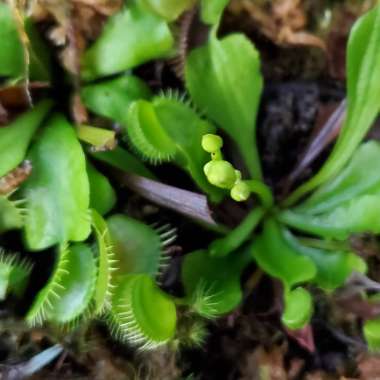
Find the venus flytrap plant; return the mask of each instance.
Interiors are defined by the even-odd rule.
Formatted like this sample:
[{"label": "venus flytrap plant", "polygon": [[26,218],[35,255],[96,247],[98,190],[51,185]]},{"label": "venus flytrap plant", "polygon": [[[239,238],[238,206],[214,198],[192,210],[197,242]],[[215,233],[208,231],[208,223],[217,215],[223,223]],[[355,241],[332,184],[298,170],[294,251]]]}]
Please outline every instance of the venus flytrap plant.
[{"label": "venus flytrap plant", "polygon": [[214,131],[214,127],[209,123],[198,116],[183,100],[171,95],[167,96],[163,95],[154,98],[151,102],[140,100],[132,104],[129,109],[127,123],[122,126],[133,148],[145,159],[155,164],[165,161],[173,162],[188,172],[199,187],[208,194],[213,201],[219,201],[222,196],[221,192],[209,185],[201,168],[206,161],[206,155],[200,147],[202,136],[206,133]]},{"label": "venus flytrap plant", "polygon": [[[87,318],[105,317],[116,338],[145,350],[170,343],[175,347],[204,340],[205,330],[200,317],[212,319],[231,311],[241,303],[243,297],[242,274],[253,262],[267,274],[282,282],[284,303],[283,324],[291,329],[298,329],[309,323],[313,310],[313,300],[308,283],[330,293],[341,286],[354,271],[366,273],[366,263],[351,251],[347,240],[351,234],[365,232],[379,233],[380,177],[372,163],[380,160],[380,145],[373,141],[359,145],[378,112],[380,52],[379,5],[359,20],[351,34],[348,50],[348,114],[346,123],[331,156],[314,179],[302,186],[281,205],[276,205],[271,191],[263,182],[256,140],[256,118],[263,84],[258,51],[244,35],[234,34],[218,39],[217,30],[227,0],[199,1],[202,21],[212,26],[207,44],[192,50],[187,58],[185,84],[191,98],[173,95],[173,91],[155,96],[142,80],[129,71],[152,59],[172,56],[174,43],[169,23],[196,3],[191,0],[138,0],[128,4],[107,22],[102,34],[83,56],[81,77],[87,81],[98,80],[81,87],[81,99],[92,114],[107,118],[116,123],[134,151],[150,163],[172,162],[187,172],[210,200],[217,203],[228,193],[238,203],[253,197],[253,207],[238,226],[210,244],[208,248],[189,253],[184,258],[181,270],[184,297],[172,297],[159,288],[159,276],[169,263],[167,248],[175,239],[177,230],[169,225],[148,225],[125,214],[112,214],[118,197],[108,178],[91,165],[90,157],[113,166],[117,174],[123,171],[155,179],[155,174],[126,149],[113,131],[89,126],[73,127],[60,113],[47,118],[52,105],[50,101],[42,101],[0,130],[0,178],[15,169],[26,158],[32,162],[33,171],[17,192],[0,196],[0,233],[17,228],[24,232],[26,251],[56,250],[55,264],[49,280],[37,295],[26,317],[31,325],[45,323],[70,327]],[[25,62],[19,62],[19,36],[7,9],[0,5],[0,20],[5,21],[0,34],[0,73],[9,79],[24,68]],[[21,292],[29,273],[15,261],[0,256],[0,295]],[[248,180],[222,154],[223,140],[215,133],[220,127],[237,146],[249,173]],[[368,321],[363,329],[371,347],[379,348],[380,330],[377,321]],[[5,40],[15,42],[15,49],[8,52],[1,47]],[[84,148],[86,144],[113,150],[104,152]],[[193,104],[203,113],[201,117],[193,108]],[[118,75],[111,79],[100,79],[110,75]],[[311,190],[311,196],[299,202]]]}]

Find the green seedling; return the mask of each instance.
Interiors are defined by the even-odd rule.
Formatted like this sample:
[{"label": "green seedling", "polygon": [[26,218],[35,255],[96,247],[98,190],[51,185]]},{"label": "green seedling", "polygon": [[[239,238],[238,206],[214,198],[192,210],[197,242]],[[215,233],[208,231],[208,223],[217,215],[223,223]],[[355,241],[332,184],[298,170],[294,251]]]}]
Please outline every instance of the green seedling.
[{"label": "green seedling", "polygon": [[[243,34],[233,34],[218,39],[217,30],[227,0],[199,1],[202,22],[212,25],[206,44],[190,51],[186,59],[185,87],[190,94],[180,97],[173,89],[157,95],[132,70],[149,60],[174,57],[175,53],[171,23],[196,3],[191,0],[138,0],[124,5],[122,10],[108,20],[100,36],[83,56],[81,76],[86,82],[80,91],[81,99],[93,116],[110,119],[121,133],[97,127],[97,118],[75,128],[60,113],[47,118],[52,106],[51,100],[43,100],[0,129],[0,177],[6,176],[26,159],[31,162],[33,171],[18,190],[0,195],[0,234],[12,229],[22,229],[24,234],[24,250],[30,254],[48,249],[56,252],[55,263],[49,280],[36,296],[26,318],[31,325],[46,323],[70,327],[88,318],[106,318],[116,338],[145,350],[171,342],[173,348],[200,343],[205,335],[203,318],[213,319],[234,310],[249,293],[241,275],[254,264],[262,271],[281,282],[284,290],[283,324],[290,329],[299,329],[311,322],[313,302],[309,284],[330,293],[344,285],[353,272],[367,273],[366,262],[351,251],[349,239],[352,234],[368,232],[380,234],[380,176],[374,163],[380,161],[380,144],[374,141],[361,143],[380,109],[380,5],[360,18],[352,30],[348,47],[347,116],[343,129],[332,152],[316,176],[296,189],[284,202],[278,204],[263,179],[256,141],[256,120],[263,84],[258,51]],[[121,202],[108,177],[119,177],[125,172],[159,180],[156,170],[144,165],[137,156],[151,164],[173,163],[186,172],[211,201],[217,203],[229,194],[232,200],[245,203],[247,214],[239,225],[210,242],[208,247],[186,254],[181,265],[181,278],[184,290],[183,298],[170,296],[159,287],[160,275],[170,263],[168,248],[178,233],[171,225],[149,225],[126,214],[112,212]],[[0,74],[7,80],[28,79],[35,75],[50,76],[38,39],[33,37],[33,21],[24,20],[30,43],[25,46],[21,41],[18,26],[8,5],[0,4]],[[1,254],[0,259],[0,299],[9,294],[22,295],[31,269],[10,256]],[[244,160],[239,168],[223,157],[223,140],[217,133],[218,127],[226,133]],[[380,331],[378,320],[365,322],[364,333],[371,349],[378,350]],[[101,163],[102,174],[92,165],[91,158]],[[30,66],[26,65],[25,56],[30,56]]]}]

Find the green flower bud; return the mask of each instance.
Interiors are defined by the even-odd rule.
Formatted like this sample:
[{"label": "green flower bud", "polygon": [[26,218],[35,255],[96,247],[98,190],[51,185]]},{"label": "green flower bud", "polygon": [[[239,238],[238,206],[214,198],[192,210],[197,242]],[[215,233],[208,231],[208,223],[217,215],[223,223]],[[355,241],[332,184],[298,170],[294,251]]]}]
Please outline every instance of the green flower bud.
[{"label": "green flower bud", "polygon": [[248,185],[243,181],[237,181],[236,183],[231,190],[230,194],[232,199],[238,202],[246,201],[249,198],[250,194],[250,190]]},{"label": "green flower bud", "polygon": [[210,153],[214,153],[221,149],[223,145],[223,140],[220,136],[212,134],[207,134],[202,137],[202,147],[206,152]]},{"label": "green flower bud", "polygon": [[234,185],[236,181],[236,175],[235,170],[231,164],[227,161],[223,160],[219,160],[215,161],[211,161],[207,163],[204,167],[204,172],[209,182],[215,186],[225,189],[231,189]]}]

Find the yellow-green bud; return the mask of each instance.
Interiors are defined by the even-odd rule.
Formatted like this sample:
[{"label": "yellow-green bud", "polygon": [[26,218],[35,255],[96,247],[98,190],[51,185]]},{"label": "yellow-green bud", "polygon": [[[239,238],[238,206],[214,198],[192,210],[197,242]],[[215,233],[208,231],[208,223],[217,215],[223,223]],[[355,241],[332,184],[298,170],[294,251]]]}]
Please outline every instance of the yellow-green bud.
[{"label": "yellow-green bud", "polygon": [[207,134],[202,137],[202,147],[206,152],[210,153],[214,153],[221,149],[223,145],[223,140],[220,136],[212,134]]},{"label": "yellow-green bud", "polygon": [[223,160],[219,160],[215,161],[211,161],[207,163],[204,167],[204,172],[209,182],[215,186],[225,189],[231,189],[234,185],[236,181],[236,175],[235,170],[231,164],[227,161]]},{"label": "yellow-green bud", "polygon": [[250,194],[250,190],[247,184],[244,181],[238,180],[231,190],[230,194],[232,199],[238,202],[246,201],[249,198]]}]

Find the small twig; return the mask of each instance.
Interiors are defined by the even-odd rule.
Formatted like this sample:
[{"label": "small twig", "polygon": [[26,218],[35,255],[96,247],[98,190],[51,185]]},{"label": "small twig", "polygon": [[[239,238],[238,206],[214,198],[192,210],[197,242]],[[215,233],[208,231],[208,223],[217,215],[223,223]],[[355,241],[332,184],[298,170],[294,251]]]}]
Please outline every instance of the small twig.
[{"label": "small twig", "polygon": [[160,206],[170,209],[208,226],[213,229],[219,231],[225,231],[225,227],[217,223],[212,216],[212,212],[207,203],[207,197],[201,194],[181,189],[168,185],[134,174],[126,173],[119,170],[114,170],[115,177],[120,182],[143,197]]},{"label": "small twig", "polygon": [[33,375],[39,371],[44,367],[50,363],[63,351],[63,347],[59,344],[57,344],[47,349],[36,355],[29,360],[23,363],[21,363],[15,366],[6,366],[1,372],[1,380],[20,380],[25,379]]},{"label": "small twig", "polygon": [[321,153],[338,135],[342,127],[346,112],[346,102],[344,99],[319,131],[312,139],[302,156],[297,165],[285,181],[285,194],[287,194],[295,182],[305,169],[312,164]]}]

